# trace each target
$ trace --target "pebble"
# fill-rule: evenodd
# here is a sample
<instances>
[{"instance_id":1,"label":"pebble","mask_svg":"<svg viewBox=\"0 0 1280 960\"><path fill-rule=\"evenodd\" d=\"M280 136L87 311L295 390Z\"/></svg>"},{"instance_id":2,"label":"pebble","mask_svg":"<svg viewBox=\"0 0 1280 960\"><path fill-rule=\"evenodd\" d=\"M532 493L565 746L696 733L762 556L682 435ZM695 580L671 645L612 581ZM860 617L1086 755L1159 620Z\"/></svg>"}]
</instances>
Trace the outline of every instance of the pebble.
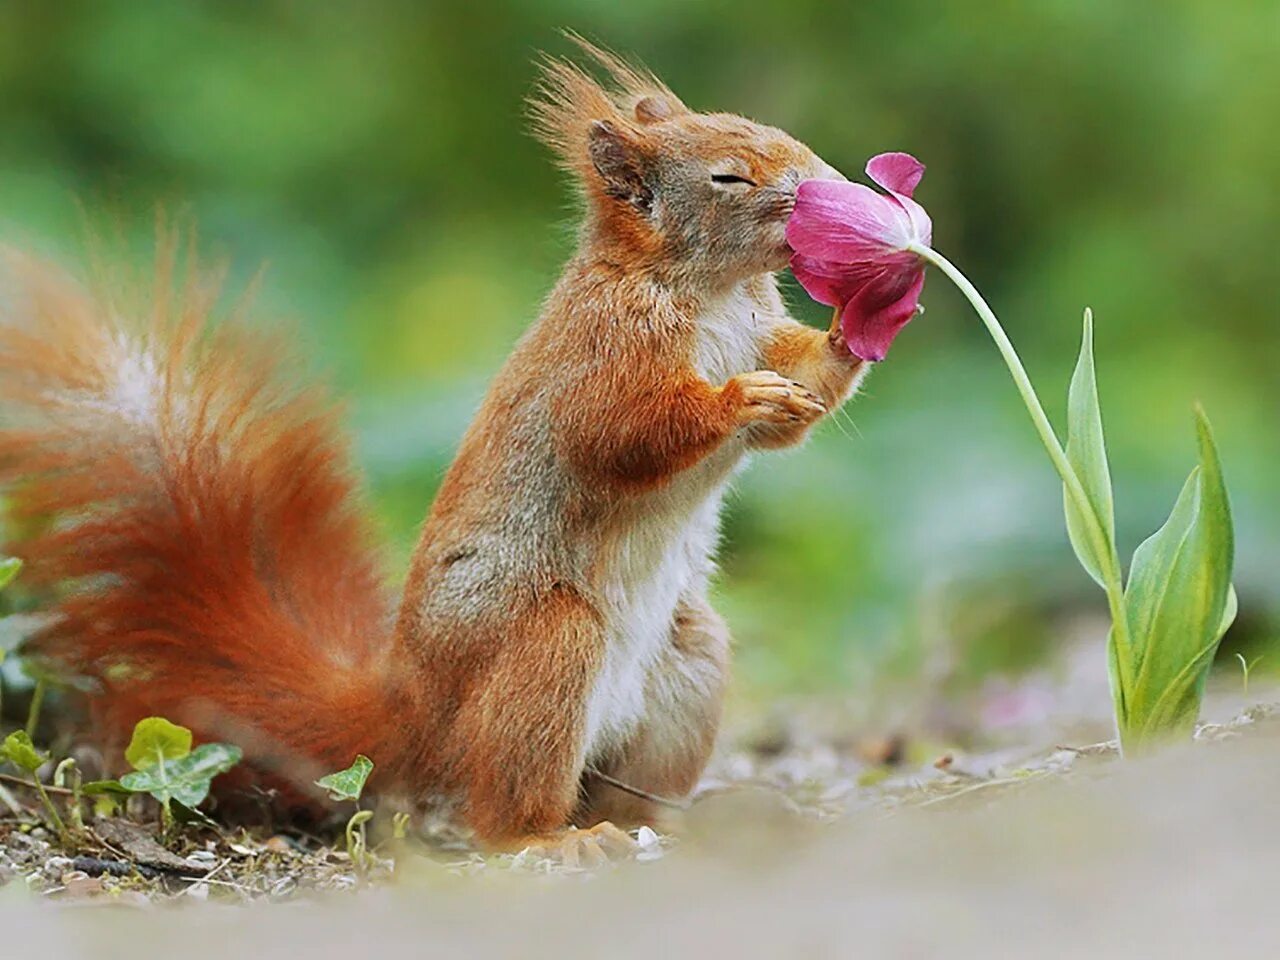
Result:
<instances>
[{"instance_id":1,"label":"pebble","mask_svg":"<svg viewBox=\"0 0 1280 960\"><path fill-rule=\"evenodd\" d=\"M43 871L46 877L50 879L56 879L71 871L73 860L70 858L62 856L52 856L47 859L43 866Z\"/></svg>"}]
</instances>

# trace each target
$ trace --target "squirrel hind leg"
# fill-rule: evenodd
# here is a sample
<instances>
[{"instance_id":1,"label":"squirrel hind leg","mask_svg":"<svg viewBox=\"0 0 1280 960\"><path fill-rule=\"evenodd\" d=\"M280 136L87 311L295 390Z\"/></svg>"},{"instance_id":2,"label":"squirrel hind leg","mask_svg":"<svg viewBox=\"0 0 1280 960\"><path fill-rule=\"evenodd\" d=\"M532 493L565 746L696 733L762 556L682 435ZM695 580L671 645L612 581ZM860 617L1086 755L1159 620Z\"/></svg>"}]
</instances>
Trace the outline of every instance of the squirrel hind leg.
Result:
<instances>
[{"instance_id":1,"label":"squirrel hind leg","mask_svg":"<svg viewBox=\"0 0 1280 960\"><path fill-rule=\"evenodd\" d=\"M727 684L731 642L727 625L703 597L681 602L672 625L672 643L652 671L647 691L648 715L611 763L600 764L599 771L640 792L669 801L682 801L696 786L711 755L720 721L723 694ZM628 792L588 773L583 782L583 799L573 820L581 827L609 823L627 827L658 824L668 811L668 805Z\"/></svg>"},{"instance_id":2,"label":"squirrel hind leg","mask_svg":"<svg viewBox=\"0 0 1280 960\"><path fill-rule=\"evenodd\" d=\"M536 838L554 835L568 826L578 798L588 698L602 659L604 640L599 614L585 598L568 586L559 585L532 602L504 626L504 636L483 673L484 680L470 691L450 732L450 755L459 758L450 778L464 798L463 815L482 847L511 850L514 844L528 846Z\"/></svg>"}]
</instances>

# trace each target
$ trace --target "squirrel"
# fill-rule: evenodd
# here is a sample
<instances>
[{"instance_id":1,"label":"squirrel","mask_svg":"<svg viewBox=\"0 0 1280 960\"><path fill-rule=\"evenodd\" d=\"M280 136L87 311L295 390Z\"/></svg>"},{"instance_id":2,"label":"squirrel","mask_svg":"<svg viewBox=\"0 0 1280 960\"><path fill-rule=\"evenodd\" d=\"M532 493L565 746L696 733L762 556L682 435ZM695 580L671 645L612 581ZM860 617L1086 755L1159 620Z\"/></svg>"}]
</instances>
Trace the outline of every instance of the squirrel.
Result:
<instances>
[{"instance_id":1,"label":"squirrel","mask_svg":"<svg viewBox=\"0 0 1280 960\"><path fill-rule=\"evenodd\" d=\"M731 114L694 112L648 70L582 41L606 81L568 59L545 58L530 108L534 127L581 189L584 211L577 249L530 327L494 379L430 507L397 610L386 590L351 457L329 400L289 369L289 346L254 325L242 309L214 324L219 284L198 268L182 269L172 237L158 245L157 276L143 295L105 283L84 285L34 257L9 255L10 293L0 325L0 478L24 523L11 550L26 561L29 582L55 588L54 615L28 643L30 653L85 681L96 737L121 743L138 719L155 714L243 747L246 766L269 779L301 785L364 754L375 762L369 789L423 811L443 807L483 845L499 848L598 824L640 825L658 818L657 798L688 796L710 759L730 665L730 632L707 600L725 488L753 451L793 446L854 391L868 365L851 354L836 329L819 330L790 318L773 276L790 258L783 230L802 179L844 177L789 134Z\"/></svg>"}]
</instances>

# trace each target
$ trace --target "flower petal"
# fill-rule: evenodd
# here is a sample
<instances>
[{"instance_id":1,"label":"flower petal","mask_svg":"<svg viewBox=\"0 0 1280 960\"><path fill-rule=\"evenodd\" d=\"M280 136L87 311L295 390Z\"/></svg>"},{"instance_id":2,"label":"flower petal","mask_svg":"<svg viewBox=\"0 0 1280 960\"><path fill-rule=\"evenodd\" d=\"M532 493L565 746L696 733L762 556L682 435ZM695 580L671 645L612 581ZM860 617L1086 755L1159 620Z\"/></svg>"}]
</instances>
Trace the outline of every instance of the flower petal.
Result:
<instances>
[{"instance_id":1,"label":"flower petal","mask_svg":"<svg viewBox=\"0 0 1280 960\"><path fill-rule=\"evenodd\" d=\"M904 248L914 234L912 219L900 200L880 194L865 185L842 181L808 180L799 184L795 208L786 225L786 238L793 250L806 256L828 261L848 263L872 261Z\"/></svg>"},{"instance_id":2,"label":"flower petal","mask_svg":"<svg viewBox=\"0 0 1280 960\"><path fill-rule=\"evenodd\" d=\"M914 190L920 182L926 168L910 154L899 152L879 154L867 162L866 172L872 180L890 192L906 214L910 225L909 235L911 240L927 246L932 243L932 226L931 219L921 206L912 199Z\"/></svg>"},{"instance_id":3,"label":"flower petal","mask_svg":"<svg viewBox=\"0 0 1280 960\"><path fill-rule=\"evenodd\" d=\"M847 345L853 354L867 361L876 362L883 360L892 342L904 326L915 316L925 277L924 269L920 268L912 274L896 274L887 270L874 281L868 284L846 304L841 316L841 324ZM909 280L904 287L902 280Z\"/></svg>"},{"instance_id":4,"label":"flower petal","mask_svg":"<svg viewBox=\"0 0 1280 960\"><path fill-rule=\"evenodd\" d=\"M831 306L842 305L848 302L867 284L881 275L883 268L878 264L838 264L796 253L791 256L790 266L795 277L811 298L818 302Z\"/></svg>"},{"instance_id":5,"label":"flower petal","mask_svg":"<svg viewBox=\"0 0 1280 960\"><path fill-rule=\"evenodd\" d=\"M926 168L912 155L902 152L886 152L871 158L866 165L866 173L873 181L888 191L910 198L921 180Z\"/></svg>"},{"instance_id":6,"label":"flower petal","mask_svg":"<svg viewBox=\"0 0 1280 960\"><path fill-rule=\"evenodd\" d=\"M892 197L901 204L908 217L911 224L911 234L914 241L926 246L930 246L932 242L932 222L930 217L921 205L908 196L895 193Z\"/></svg>"}]
</instances>

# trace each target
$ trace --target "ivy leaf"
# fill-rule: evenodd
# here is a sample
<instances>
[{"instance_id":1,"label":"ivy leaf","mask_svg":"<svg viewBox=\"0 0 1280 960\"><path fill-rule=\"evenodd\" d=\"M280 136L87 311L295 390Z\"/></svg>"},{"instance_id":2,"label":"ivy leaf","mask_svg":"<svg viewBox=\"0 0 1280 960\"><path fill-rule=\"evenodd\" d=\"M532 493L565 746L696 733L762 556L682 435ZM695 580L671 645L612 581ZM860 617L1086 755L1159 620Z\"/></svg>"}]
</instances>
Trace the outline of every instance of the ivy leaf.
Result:
<instances>
[{"instance_id":1,"label":"ivy leaf","mask_svg":"<svg viewBox=\"0 0 1280 960\"><path fill-rule=\"evenodd\" d=\"M23 563L19 558L7 558L0 561L0 589L2 589L10 584L22 569Z\"/></svg>"},{"instance_id":2,"label":"ivy leaf","mask_svg":"<svg viewBox=\"0 0 1280 960\"><path fill-rule=\"evenodd\" d=\"M117 780L110 779L85 782L81 788L82 795L91 796L96 796L112 794L117 795L127 795L132 793Z\"/></svg>"},{"instance_id":3,"label":"ivy leaf","mask_svg":"<svg viewBox=\"0 0 1280 960\"><path fill-rule=\"evenodd\" d=\"M152 765L121 777L119 783L128 791L148 793L164 805L174 800L193 809L206 798L209 792L212 778L234 767L242 759L242 751L237 746L221 743L202 744L186 755L174 760L161 760Z\"/></svg>"},{"instance_id":4,"label":"ivy leaf","mask_svg":"<svg viewBox=\"0 0 1280 960\"><path fill-rule=\"evenodd\" d=\"M39 752L35 747L29 735L23 730L18 730L8 735L0 745L0 759L6 760L26 771L33 774L47 761L48 756Z\"/></svg>"},{"instance_id":5,"label":"ivy leaf","mask_svg":"<svg viewBox=\"0 0 1280 960\"><path fill-rule=\"evenodd\" d=\"M130 743L125 752L125 760L137 771L148 769L161 761L178 760L191 753L193 737L190 729L176 725L161 717L150 717L139 721L135 726Z\"/></svg>"},{"instance_id":6,"label":"ivy leaf","mask_svg":"<svg viewBox=\"0 0 1280 960\"><path fill-rule=\"evenodd\" d=\"M369 758L361 754L357 755L351 766L344 770L327 775L315 781L316 785L328 790L330 799L335 801L350 800L358 800L374 765Z\"/></svg>"},{"instance_id":7,"label":"ivy leaf","mask_svg":"<svg viewBox=\"0 0 1280 960\"><path fill-rule=\"evenodd\" d=\"M1106 541L1105 548L1110 552L1115 541L1113 495L1098 397L1093 356L1093 319L1091 310L1085 310L1082 340L1078 361L1070 384L1068 400L1068 438L1065 450L1067 458L1080 481L1090 505L1100 524ZM1080 563L1098 584L1105 587L1102 571L1105 559L1099 556L1089 535L1085 518L1064 489L1064 507L1069 538Z\"/></svg>"}]
</instances>

